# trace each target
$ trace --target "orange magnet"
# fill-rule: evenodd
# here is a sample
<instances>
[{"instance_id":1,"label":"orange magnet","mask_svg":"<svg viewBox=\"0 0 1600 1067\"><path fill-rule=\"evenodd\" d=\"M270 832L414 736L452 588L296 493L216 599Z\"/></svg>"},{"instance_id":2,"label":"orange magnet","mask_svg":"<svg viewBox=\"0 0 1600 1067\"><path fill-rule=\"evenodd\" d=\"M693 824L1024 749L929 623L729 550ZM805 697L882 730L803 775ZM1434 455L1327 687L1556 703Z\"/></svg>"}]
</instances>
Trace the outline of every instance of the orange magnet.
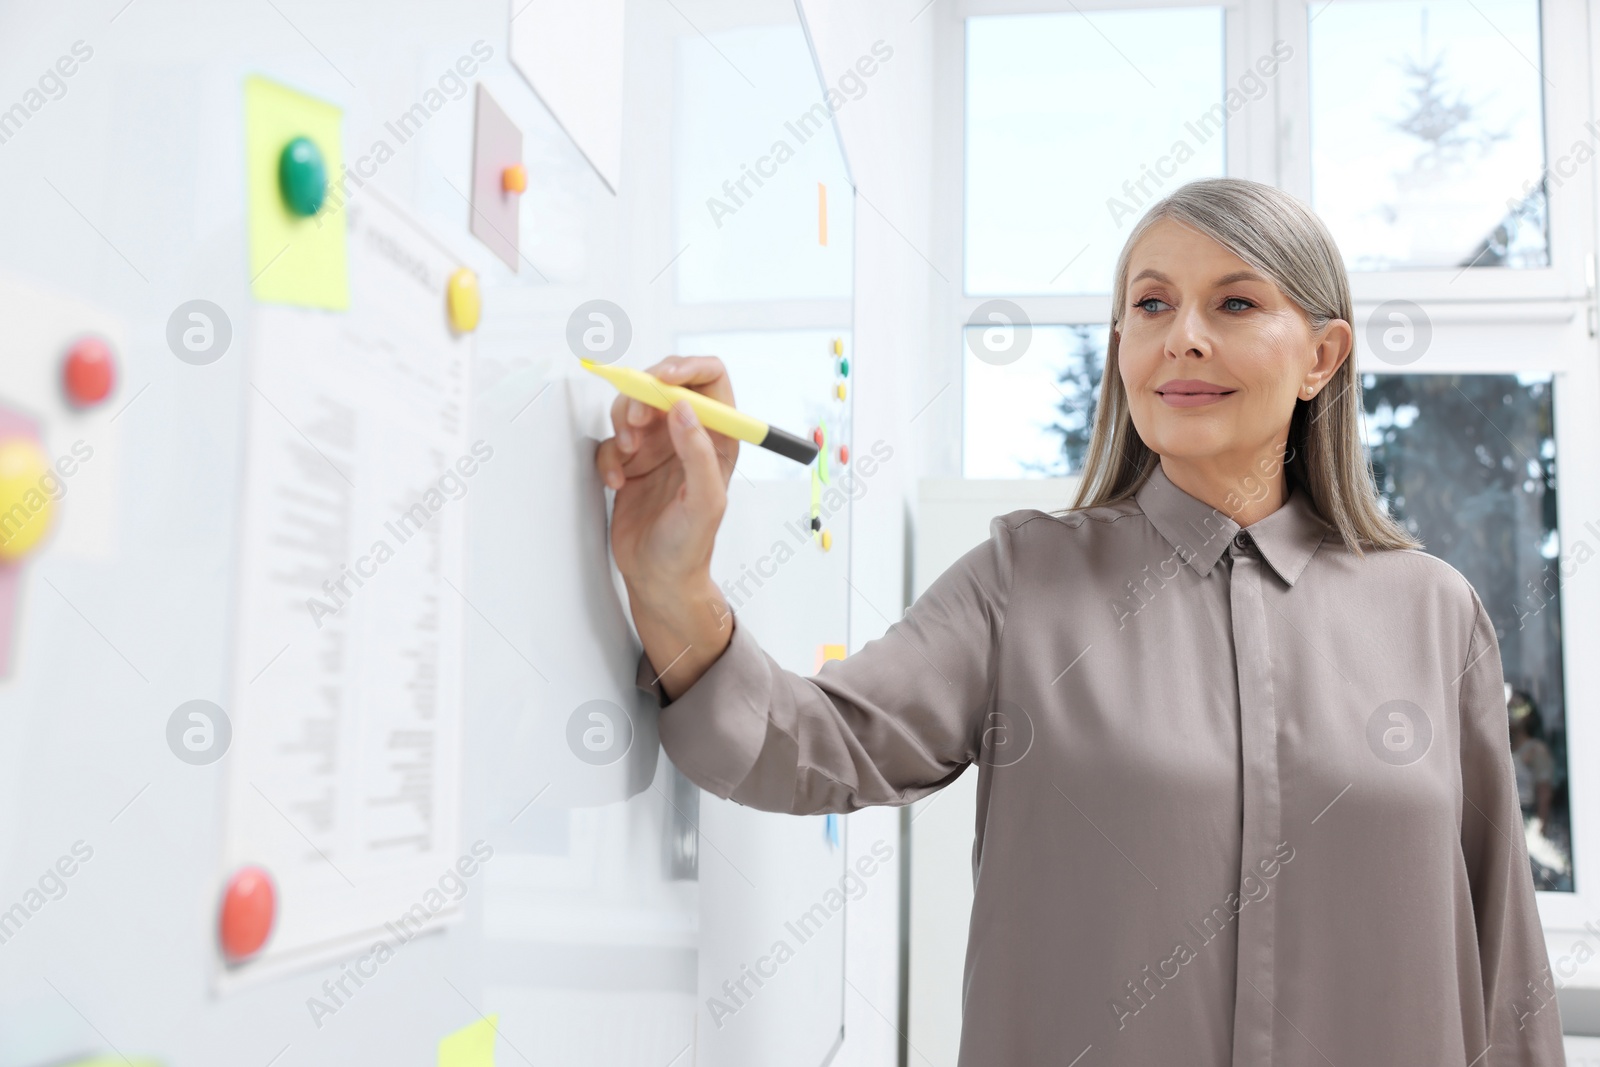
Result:
<instances>
[{"instance_id":1,"label":"orange magnet","mask_svg":"<svg viewBox=\"0 0 1600 1067\"><path fill-rule=\"evenodd\" d=\"M115 382L115 363L109 346L98 337L87 337L77 341L68 351L62 365L63 387L69 401L77 407L90 407L104 400L111 392Z\"/></svg>"},{"instance_id":2,"label":"orange magnet","mask_svg":"<svg viewBox=\"0 0 1600 1067\"><path fill-rule=\"evenodd\" d=\"M276 892L269 874L261 867L247 866L236 871L230 880L223 896L219 927L220 942L225 957L231 962L242 961L257 953L269 937L275 920Z\"/></svg>"},{"instance_id":3,"label":"orange magnet","mask_svg":"<svg viewBox=\"0 0 1600 1067\"><path fill-rule=\"evenodd\" d=\"M839 461L842 465L848 463L849 459L849 450L847 445L841 445L839 448Z\"/></svg>"},{"instance_id":4,"label":"orange magnet","mask_svg":"<svg viewBox=\"0 0 1600 1067\"><path fill-rule=\"evenodd\" d=\"M502 172L502 188L504 192L519 194L525 192L527 184L527 177L525 168L521 163L504 168Z\"/></svg>"}]
</instances>

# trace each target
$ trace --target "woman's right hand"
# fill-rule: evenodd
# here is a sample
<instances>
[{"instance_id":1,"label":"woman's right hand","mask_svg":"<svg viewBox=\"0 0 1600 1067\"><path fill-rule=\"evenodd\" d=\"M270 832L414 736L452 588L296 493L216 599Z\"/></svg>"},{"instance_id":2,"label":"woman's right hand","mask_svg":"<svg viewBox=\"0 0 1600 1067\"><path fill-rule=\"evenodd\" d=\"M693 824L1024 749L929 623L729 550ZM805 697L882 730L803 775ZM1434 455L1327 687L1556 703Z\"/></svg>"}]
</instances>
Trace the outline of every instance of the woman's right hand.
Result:
<instances>
[{"instance_id":1,"label":"woman's right hand","mask_svg":"<svg viewBox=\"0 0 1600 1067\"><path fill-rule=\"evenodd\" d=\"M596 454L597 469L604 483L616 491L611 524L612 554L628 588L631 609L651 663L661 670L674 663L669 697L686 689L721 652L731 631L726 628L727 609L709 574L715 536L727 506L727 489L738 455L740 441L681 418L680 412L693 416L687 404L680 401L671 414L619 394L610 410L615 434L601 443ZM647 369L663 382L689 388L732 406L735 398L725 366L716 356L670 357Z\"/></svg>"}]
</instances>

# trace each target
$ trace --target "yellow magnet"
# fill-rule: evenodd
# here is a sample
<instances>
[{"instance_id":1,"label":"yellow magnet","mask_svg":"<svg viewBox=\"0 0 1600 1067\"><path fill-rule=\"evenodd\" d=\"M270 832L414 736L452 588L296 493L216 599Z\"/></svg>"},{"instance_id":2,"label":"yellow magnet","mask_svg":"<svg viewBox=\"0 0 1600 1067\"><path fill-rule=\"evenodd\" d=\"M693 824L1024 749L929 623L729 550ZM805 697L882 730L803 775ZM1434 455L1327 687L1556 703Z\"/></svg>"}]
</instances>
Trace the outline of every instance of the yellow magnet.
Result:
<instances>
[{"instance_id":1,"label":"yellow magnet","mask_svg":"<svg viewBox=\"0 0 1600 1067\"><path fill-rule=\"evenodd\" d=\"M842 338L835 338L832 342L832 347L834 355L842 355L843 351Z\"/></svg>"},{"instance_id":2,"label":"yellow magnet","mask_svg":"<svg viewBox=\"0 0 1600 1067\"><path fill-rule=\"evenodd\" d=\"M481 310L481 296L476 275L471 269L463 267L454 272L450 277L447 288L447 303L451 327L460 334L475 330L479 322Z\"/></svg>"},{"instance_id":3,"label":"yellow magnet","mask_svg":"<svg viewBox=\"0 0 1600 1067\"><path fill-rule=\"evenodd\" d=\"M836 385L836 395L838 399L843 400L846 396L846 386L842 383Z\"/></svg>"},{"instance_id":4,"label":"yellow magnet","mask_svg":"<svg viewBox=\"0 0 1600 1067\"><path fill-rule=\"evenodd\" d=\"M831 532L825 529L821 534L821 545L824 551L831 550L832 541Z\"/></svg>"},{"instance_id":5,"label":"yellow magnet","mask_svg":"<svg viewBox=\"0 0 1600 1067\"><path fill-rule=\"evenodd\" d=\"M48 476L53 475L47 459L35 441L28 437L17 436L0 440L0 563L10 563L22 559L42 540L51 527L53 518L53 500L45 483Z\"/></svg>"}]
</instances>

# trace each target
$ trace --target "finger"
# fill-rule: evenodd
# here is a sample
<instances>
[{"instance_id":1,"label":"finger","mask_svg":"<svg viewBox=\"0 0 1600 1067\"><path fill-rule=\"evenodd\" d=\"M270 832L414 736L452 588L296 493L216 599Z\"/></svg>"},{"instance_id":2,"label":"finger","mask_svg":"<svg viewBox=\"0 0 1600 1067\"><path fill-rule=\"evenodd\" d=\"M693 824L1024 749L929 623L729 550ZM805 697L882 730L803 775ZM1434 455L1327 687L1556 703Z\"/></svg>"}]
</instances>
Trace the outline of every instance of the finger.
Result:
<instances>
[{"instance_id":1,"label":"finger","mask_svg":"<svg viewBox=\"0 0 1600 1067\"><path fill-rule=\"evenodd\" d=\"M678 401L668 422L672 443L684 469L687 508L696 516L720 519L726 489L716 449L709 435L699 423L687 401Z\"/></svg>"},{"instance_id":2,"label":"finger","mask_svg":"<svg viewBox=\"0 0 1600 1067\"><path fill-rule=\"evenodd\" d=\"M619 393L611 405L611 419L615 433L620 436L629 424L629 406L633 401L627 395Z\"/></svg>"},{"instance_id":3,"label":"finger","mask_svg":"<svg viewBox=\"0 0 1600 1067\"><path fill-rule=\"evenodd\" d=\"M721 359L715 356L669 356L650 369L650 373L667 383L691 388L730 406L734 406L734 395L726 366Z\"/></svg>"},{"instance_id":4,"label":"finger","mask_svg":"<svg viewBox=\"0 0 1600 1067\"><path fill-rule=\"evenodd\" d=\"M612 437L600 442L596 452L596 469L603 483L614 490L622 487L626 480L617 437Z\"/></svg>"}]
</instances>

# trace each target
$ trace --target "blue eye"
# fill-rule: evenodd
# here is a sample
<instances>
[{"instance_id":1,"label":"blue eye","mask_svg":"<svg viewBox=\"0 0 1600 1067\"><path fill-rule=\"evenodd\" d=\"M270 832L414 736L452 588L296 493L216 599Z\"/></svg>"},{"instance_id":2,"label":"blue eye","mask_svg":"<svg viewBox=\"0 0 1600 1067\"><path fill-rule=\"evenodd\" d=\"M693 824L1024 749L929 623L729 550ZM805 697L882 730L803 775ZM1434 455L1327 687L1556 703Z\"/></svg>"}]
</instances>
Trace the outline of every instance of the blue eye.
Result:
<instances>
[{"instance_id":1,"label":"blue eye","mask_svg":"<svg viewBox=\"0 0 1600 1067\"><path fill-rule=\"evenodd\" d=\"M1159 298L1151 297L1139 301L1135 301L1133 306L1146 314L1155 314L1171 306ZM1251 309L1257 306L1254 302L1246 298L1236 297L1228 297L1223 300L1222 305L1223 310L1230 312L1240 312Z\"/></svg>"}]
</instances>

